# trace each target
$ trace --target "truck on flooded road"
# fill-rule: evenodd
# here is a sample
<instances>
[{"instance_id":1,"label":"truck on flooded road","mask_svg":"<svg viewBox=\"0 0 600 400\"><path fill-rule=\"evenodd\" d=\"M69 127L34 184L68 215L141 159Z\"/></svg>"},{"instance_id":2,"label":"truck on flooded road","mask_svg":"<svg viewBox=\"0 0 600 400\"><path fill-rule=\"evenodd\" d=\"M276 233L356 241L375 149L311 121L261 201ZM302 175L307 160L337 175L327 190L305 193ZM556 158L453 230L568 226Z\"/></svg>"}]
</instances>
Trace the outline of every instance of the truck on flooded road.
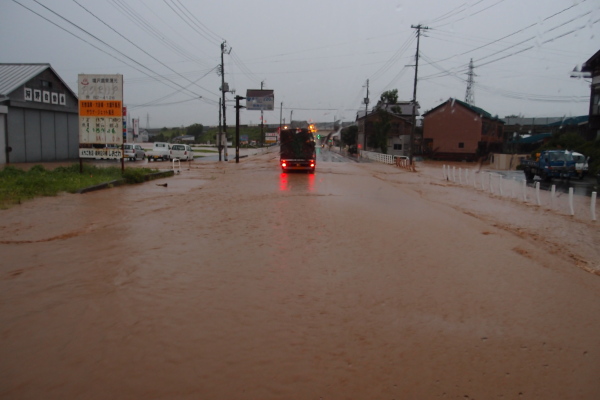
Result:
<instances>
[{"instance_id":1,"label":"truck on flooded road","mask_svg":"<svg viewBox=\"0 0 600 400\"><path fill-rule=\"evenodd\" d=\"M148 161L155 161L159 160L164 161L169 161L171 157L171 144L164 142L155 142L151 151L146 152L146 156L148 159Z\"/></svg>"},{"instance_id":2,"label":"truck on flooded road","mask_svg":"<svg viewBox=\"0 0 600 400\"><path fill-rule=\"evenodd\" d=\"M525 176L527 180L533 180L536 175L543 180L548 181L554 178L569 179L576 176L575 163L571 152L564 150L545 150L536 154L536 159L521 159L521 168L524 172Z\"/></svg>"},{"instance_id":3,"label":"truck on flooded road","mask_svg":"<svg viewBox=\"0 0 600 400\"><path fill-rule=\"evenodd\" d=\"M282 129L280 132L280 164L282 171L299 170L305 170L314 173L316 165L316 159L315 144L314 129L310 128L294 128Z\"/></svg>"}]
</instances>

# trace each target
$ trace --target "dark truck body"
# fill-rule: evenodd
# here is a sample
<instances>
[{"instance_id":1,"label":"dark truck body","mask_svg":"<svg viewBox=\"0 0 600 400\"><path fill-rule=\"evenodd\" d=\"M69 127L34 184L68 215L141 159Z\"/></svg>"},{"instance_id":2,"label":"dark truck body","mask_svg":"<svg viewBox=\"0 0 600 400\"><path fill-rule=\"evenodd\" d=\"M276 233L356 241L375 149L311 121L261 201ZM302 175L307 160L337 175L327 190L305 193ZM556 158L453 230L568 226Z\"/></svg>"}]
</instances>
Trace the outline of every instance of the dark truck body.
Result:
<instances>
[{"instance_id":1,"label":"dark truck body","mask_svg":"<svg viewBox=\"0 0 600 400\"><path fill-rule=\"evenodd\" d=\"M576 176L575 163L571 154L569 151L561 150L547 150L537 154L536 160L530 159L521 159L521 165L527 180L531 180L536 176L540 177L543 180L550 180L554 178L570 179L572 177Z\"/></svg>"},{"instance_id":2,"label":"dark truck body","mask_svg":"<svg viewBox=\"0 0 600 400\"><path fill-rule=\"evenodd\" d=\"M284 129L280 131L280 165L283 171L294 170L307 170L314 173L316 164L315 141L314 136L312 131L304 128L300 129L292 128L294 129Z\"/></svg>"}]
</instances>

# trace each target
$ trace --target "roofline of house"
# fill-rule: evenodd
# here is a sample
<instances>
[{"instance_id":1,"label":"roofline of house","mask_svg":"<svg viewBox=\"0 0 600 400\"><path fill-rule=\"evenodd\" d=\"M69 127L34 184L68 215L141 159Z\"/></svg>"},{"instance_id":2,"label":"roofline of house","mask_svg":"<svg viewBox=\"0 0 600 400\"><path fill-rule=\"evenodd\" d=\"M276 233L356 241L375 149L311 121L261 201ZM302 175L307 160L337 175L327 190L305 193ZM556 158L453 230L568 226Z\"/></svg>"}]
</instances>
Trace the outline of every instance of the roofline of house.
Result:
<instances>
[{"instance_id":1,"label":"roofline of house","mask_svg":"<svg viewBox=\"0 0 600 400\"><path fill-rule=\"evenodd\" d=\"M412 124L411 116L409 117L402 115L396 114L386 110L389 114L393 116L404 120L411 124ZM356 121L364 119L369 116L375 114L375 110L371 110L371 112L361 117L357 117L356 120Z\"/></svg>"},{"instance_id":2,"label":"roofline of house","mask_svg":"<svg viewBox=\"0 0 600 400\"><path fill-rule=\"evenodd\" d=\"M581 72L593 72L592 69L593 69L592 65L597 63L600 59L600 51L599 49L596 53L585 62L583 64L581 70Z\"/></svg>"},{"instance_id":3,"label":"roofline of house","mask_svg":"<svg viewBox=\"0 0 600 400\"><path fill-rule=\"evenodd\" d=\"M13 92L19 87L27 83L27 82L43 72L47 69L50 69L52 72L60 81L71 93L75 98L78 98L77 94L73 91L70 87L60 76L52 67L50 63L0 63L0 65L11 65L16 66L20 65L25 66L44 66L47 68L38 73L32 74L25 79L25 78L8 90L7 93L1 95L8 95Z\"/></svg>"},{"instance_id":4,"label":"roofline of house","mask_svg":"<svg viewBox=\"0 0 600 400\"><path fill-rule=\"evenodd\" d=\"M504 124L505 123L501 118L492 116L492 114L481 108L470 105L467 103L462 101L455 98L450 98L439 105L428 111L423 114L423 117L433 112L439 108L445 105L449 102L457 103L473 113L482 117L488 119L492 121L497 121Z\"/></svg>"}]
</instances>

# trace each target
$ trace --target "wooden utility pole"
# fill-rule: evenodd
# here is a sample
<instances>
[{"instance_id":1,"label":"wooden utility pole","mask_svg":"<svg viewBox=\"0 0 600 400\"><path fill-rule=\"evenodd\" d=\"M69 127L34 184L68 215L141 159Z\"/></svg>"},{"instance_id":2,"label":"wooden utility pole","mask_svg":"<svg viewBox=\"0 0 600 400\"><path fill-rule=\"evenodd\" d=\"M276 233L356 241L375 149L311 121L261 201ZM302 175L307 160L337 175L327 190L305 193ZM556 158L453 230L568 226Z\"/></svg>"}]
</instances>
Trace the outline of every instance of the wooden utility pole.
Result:
<instances>
[{"instance_id":1,"label":"wooden utility pole","mask_svg":"<svg viewBox=\"0 0 600 400\"><path fill-rule=\"evenodd\" d=\"M412 167L413 165L413 161L414 145L416 126L416 113L417 91L418 72L419 50L421 30L426 30L430 28L423 26L420 24L418 25L411 25L411 28L417 29L417 45L415 59L415 69L414 84L413 97L412 126L410 137L409 150L409 162Z\"/></svg>"},{"instance_id":2,"label":"wooden utility pole","mask_svg":"<svg viewBox=\"0 0 600 400\"><path fill-rule=\"evenodd\" d=\"M366 92L366 96L364 100L365 106L365 114L364 121L363 125L364 137L363 151L366 151L367 143L367 119L369 99L369 80L367 79L366 83L366 87L367 91Z\"/></svg>"},{"instance_id":3,"label":"wooden utility pole","mask_svg":"<svg viewBox=\"0 0 600 400\"><path fill-rule=\"evenodd\" d=\"M222 98L220 98L219 101L219 121L217 141L217 145L219 157L219 161L222 161L221 155L222 151L222 113L221 109L222 103Z\"/></svg>"},{"instance_id":4,"label":"wooden utility pole","mask_svg":"<svg viewBox=\"0 0 600 400\"><path fill-rule=\"evenodd\" d=\"M224 56L226 45L226 41L223 41L221 45L221 67L220 71L222 80L221 81L222 103L223 125L223 137L222 139L224 147L224 160L228 162L227 145L227 134L226 111L226 99L225 95L228 90L226 86L224 75L225 75L224 66Z\"/></svg>"}]
</instances>

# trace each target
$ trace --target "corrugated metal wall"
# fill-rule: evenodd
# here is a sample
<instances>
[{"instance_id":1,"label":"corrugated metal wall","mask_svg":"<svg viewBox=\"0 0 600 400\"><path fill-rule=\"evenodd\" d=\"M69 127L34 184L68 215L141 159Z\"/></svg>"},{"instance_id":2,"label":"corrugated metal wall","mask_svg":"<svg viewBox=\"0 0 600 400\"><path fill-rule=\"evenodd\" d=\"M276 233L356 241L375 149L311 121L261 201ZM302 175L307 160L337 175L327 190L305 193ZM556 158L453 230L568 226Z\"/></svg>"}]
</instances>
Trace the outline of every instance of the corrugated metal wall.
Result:
<instances>
[{"instance_id":1,"label":"corrugated metal wall","mask_svg":"<svg viewBox=\"0 0 600 400\"><path fill-rule=\"evenodd\" d=\"M63 113L51 111L10 107L8 114L8 142L12 149L9 158L10 163L27 162L60 161L78 158L78 115L71 113Z\"/></svg>"},{"instance_id":2,"label":"corrugated metal wall","mask_svg":"<svg viewBox=\"0 0 600 400\"><path fill-rule=\"evenodd\" d=\"M0 164L5 164L6 162L6 115L4 110L0 110Z\"/></svg>"}]
</instances>

